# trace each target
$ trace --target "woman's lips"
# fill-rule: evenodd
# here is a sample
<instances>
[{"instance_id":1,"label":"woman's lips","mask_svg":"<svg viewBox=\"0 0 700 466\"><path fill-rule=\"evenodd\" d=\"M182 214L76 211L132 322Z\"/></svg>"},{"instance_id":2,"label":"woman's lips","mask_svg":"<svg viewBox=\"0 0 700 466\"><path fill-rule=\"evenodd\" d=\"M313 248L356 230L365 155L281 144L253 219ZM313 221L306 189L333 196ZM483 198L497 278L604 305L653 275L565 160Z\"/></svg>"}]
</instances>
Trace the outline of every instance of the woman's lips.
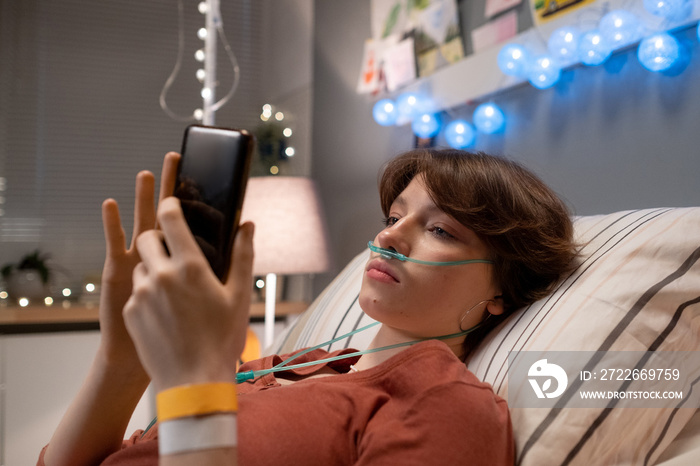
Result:
<instances>
[{"instance_id":1,"label":"woman's lips","mask_svg":"<svg viewBox=\"0 0 700 466\"><path fill-rule=\"evenodd\" d=\"M390 283L400 283L395 273L389 265L385 262L379 259L374 259L368 263L366 269L366 273L368 277L376 280L381 282Z\"/></svg>"}]
</instances>

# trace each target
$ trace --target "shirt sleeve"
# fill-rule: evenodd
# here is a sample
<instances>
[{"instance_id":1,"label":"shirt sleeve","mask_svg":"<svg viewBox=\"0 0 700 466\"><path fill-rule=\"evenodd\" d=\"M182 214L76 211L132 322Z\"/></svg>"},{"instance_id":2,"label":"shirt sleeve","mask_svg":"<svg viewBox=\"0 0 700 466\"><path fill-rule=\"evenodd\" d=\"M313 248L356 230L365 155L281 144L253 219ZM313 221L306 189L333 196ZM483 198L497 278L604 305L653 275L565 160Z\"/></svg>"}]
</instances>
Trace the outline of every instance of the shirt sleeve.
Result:
<instances>
[{"instance_id":1,"label":"shirt sleeve","mask_svg":"<svg viewBox=\"0 0 700 466\"><path fill-rule=\"evenodd\" d=\"M456 381L435 387L423 393L405 412L384 422L370 422L360 442L356 466L367 465L423 465L427 464L456 465L472 464L509 465L514 464L514 447L511 423L507 406L504 400L495 396L489 388Z\"/></svg>"}]
</instances>

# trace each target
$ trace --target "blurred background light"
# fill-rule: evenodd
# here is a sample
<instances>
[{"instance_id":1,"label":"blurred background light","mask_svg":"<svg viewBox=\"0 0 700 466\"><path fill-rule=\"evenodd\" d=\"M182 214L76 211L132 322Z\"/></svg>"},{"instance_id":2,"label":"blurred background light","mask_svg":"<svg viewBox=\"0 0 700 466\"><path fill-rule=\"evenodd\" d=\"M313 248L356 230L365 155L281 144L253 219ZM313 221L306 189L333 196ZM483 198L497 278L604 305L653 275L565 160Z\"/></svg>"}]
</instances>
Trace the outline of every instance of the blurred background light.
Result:
<instances>
[{"instance_id":1,"label":"blurred background light","mask_svg":"<svg viewBox=\"0 0 700 466\"><path fill-rule=\"evenodd\" d=\"M678 42L674 37L667 33L659 33L644 39L640 42L637 53L640 63L648 70L657 72L669 69L678 59L680 55L680 46Z\"/></svg>"},{"instance_id":2,"label":"blurred background light","mask_svg":"<svg viewBox=\"0 0 700 466\"><path fill-rule=\"evenodd\" d=\"M561 73L561 67L550 57L545 55L537 58L530 67L529 78L530 83L535 87L539 89L545 89L551 87L559 80Z\"/></svg>"},{"instance_id":3,"label":"blurred background light","mask_svg":"<svg viewBox=\"0 0 700 466\"><path fill-rule=\"evenodd\" d=\"M582 35L579 41L578 56L582 63L591 66L599 65L606 61L610 56L612 52L612 48L599 31L595 30L588 31Z\"/></svg>"},{"instance_id":4,"label":"blurred background light","mask_svg":"<svg viewBox=\"0 0 700 466\"><path fill-rule=\"evenodd\" d=\"M547 43L548 50L552 57L560 61L561 64L565 65L573 63L578 58L577 51L580 33L577 27L567 26L556 29L550 36Z\"/></svg>"},{"instance_id":5,"label":"blurred background light","mask_svg":"<svg viewBox=\"0 0 700 466\"><path fill-rule=\"evenodd\" d=\"M599 30L608 43L615 49L628 45L640 38L642 34L642 24L636 15L626 10L613 10L603 16L599 23Z\"/></svg>"},{"instance_id":6,"label":"blurred background light","mask_svg":"<svg viewBox=\"0 0 700 466\"><path fill-rule=\"evenodd\" d=\"M439 133L441 126L441 120L438 114L425 113L415 118L412 123L412 130L415 135L421 138L432 138Z\"/></svg>"},{"instance_id":7,"label":"blurred background light","mask_svg":"<svg viewBox=\"0 0 700 466\"><path fill-rule=\"evenodd\" d=\"M523 78L527 76L528 69L530 61L530 54L524 47L518 44L508 44L503 46L499 52L497 59L498 66L504 74Z\"/></svg>"},{"instance_id":8,"label":"blurred background light","mask_svg":"<svg viewBox=\"0 0 700 466\"><path fill-rule=\"evenodd\" d=\"M390 99L382 99L375 103L373 110L373 116L375 121L382 126L390 126L396 123L398 116L398 108L394 101Z\"/></svg>"},{"instance_id":9,"label":"blurred background light","mask_svg":"<svg viewBox=\"0 0 700 466\"><path fill-rule=\"evenodd\" d=\"M505 121L505 116L501 109L496 105L492 103L486 103L478 106L473 113L473 120L474 124L479 131L488 134L493 134L503 129Z\"/></svg>"},{"instance_id":10,"label":"blurred background light","mask_svg":"<svg viewBox=\"0 0 700 466\"><path fill-rule=\"evenodd\" d=\"M463 149L472 145L475 139L475 131L471 124L466 121L461 119L457 119L449 123L444 130L444 136L449 146L456 149Z\"/></svg>"}]
</instances>

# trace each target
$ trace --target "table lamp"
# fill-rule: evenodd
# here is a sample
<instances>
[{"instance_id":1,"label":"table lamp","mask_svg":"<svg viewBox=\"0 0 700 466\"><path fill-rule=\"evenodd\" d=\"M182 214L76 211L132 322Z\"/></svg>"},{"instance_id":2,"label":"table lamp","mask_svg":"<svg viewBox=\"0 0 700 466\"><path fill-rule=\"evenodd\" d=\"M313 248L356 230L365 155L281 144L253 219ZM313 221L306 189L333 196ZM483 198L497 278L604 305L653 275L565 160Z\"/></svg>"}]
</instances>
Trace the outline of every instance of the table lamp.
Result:
<instances>
[{"instance_id":1,"label":"table lamp","mask_svg":"<svg viewBox=\"0 0 700 466\"><path fill-rule=\"evenodd\" d=\"M266 276L265 292L264 346L268 347L274 340L274 329L277 274L308 274L326 271L330 266L326 228L323 213L315 185L311 179L303 177L266 176L250 178L247 185L241 221L251 221L255 224L254 247L255 256L253 274Z\"/></svg>"}]
</instances>

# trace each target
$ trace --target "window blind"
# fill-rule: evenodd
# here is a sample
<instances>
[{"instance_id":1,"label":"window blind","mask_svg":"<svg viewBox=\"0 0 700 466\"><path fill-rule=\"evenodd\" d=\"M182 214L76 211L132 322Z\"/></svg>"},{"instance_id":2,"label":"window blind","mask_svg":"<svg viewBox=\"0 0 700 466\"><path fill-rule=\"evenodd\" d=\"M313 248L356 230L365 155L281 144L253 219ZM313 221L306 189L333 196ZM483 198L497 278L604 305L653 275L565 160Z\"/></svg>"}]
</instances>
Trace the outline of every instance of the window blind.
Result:
<instances>
[{"instance_id":1,"label":"window blind","mask_svg":"<svg viewBox=\"0 0 700 466\"><path fill-rule=\"evenodd\" d=\"M176 61L178 49L178 0L122 0L118 2L71 0L0 0L0 190L0 248L0 266L37 249L49 254L56 269L54 288L80 287L87 277L99 274L105 256L99 205L107 196L119 201L127 237L131 237L134 177L140 169L148 169L159 175L163 155L170 150L179 150L185 123L170 119L159 106L159 94ZM231 0L221 2L221 13L227 37L242 69L239 86L232 100L217 112L216 124L247 129L257 123L263 99L259 85L267 43L263 28L266 2ZM186 115L201 107L200 84L194 73L202 65L193 58L196 50L204 46L195 33L204 25L204 17L197 10L198 1L183 0L185 46L181 70L166 99L172 112ZM222 45L218 46L217 99L225 95L234 77Z\"/></svg>"}]
</instances>

